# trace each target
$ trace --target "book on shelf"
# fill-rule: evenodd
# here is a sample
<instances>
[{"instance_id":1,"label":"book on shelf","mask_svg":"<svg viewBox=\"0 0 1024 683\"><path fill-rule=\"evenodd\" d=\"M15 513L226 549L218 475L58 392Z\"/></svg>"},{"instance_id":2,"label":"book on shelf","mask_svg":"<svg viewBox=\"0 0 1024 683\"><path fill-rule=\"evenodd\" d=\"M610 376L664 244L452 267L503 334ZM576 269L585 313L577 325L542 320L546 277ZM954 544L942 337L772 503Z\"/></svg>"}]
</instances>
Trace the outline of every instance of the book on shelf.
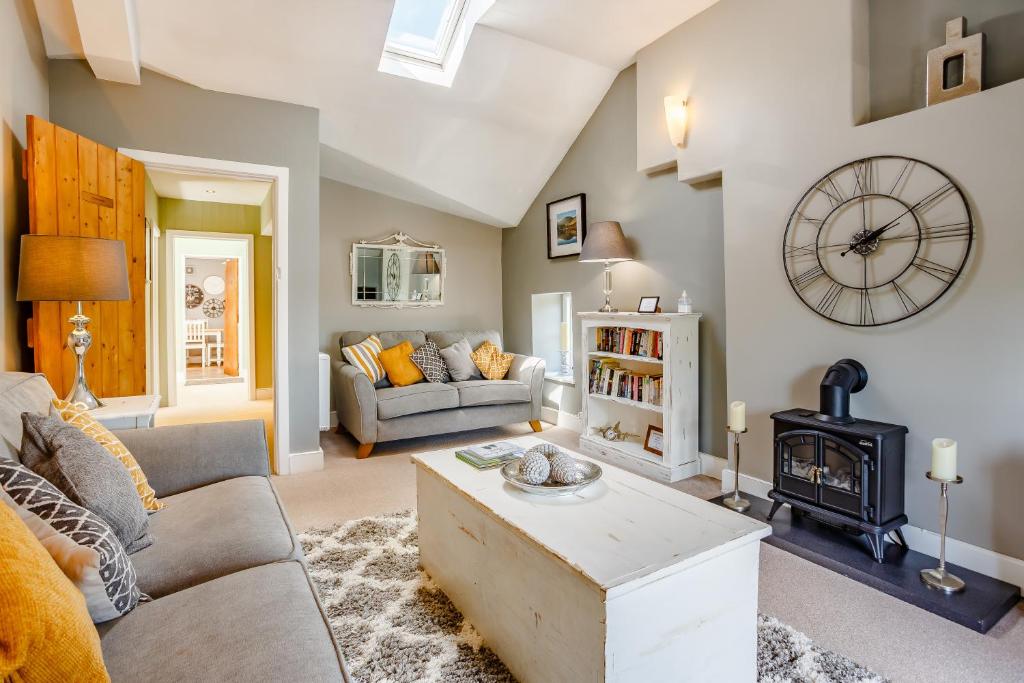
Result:
<instances>
[{"instance_id":1,"label":"book on shelf","mask_svg":"<svg viewBox=\"0 0 1024 683\"><path fill-rule=\"evenodd\" d=\"M607 359L593 359L590 364L589 381L589 390L591 394L619 397L658 406L662 405L663 375L645 373L620 367L618 361Z\"/></svg>"},{"instance_id":2,"label":"book on shelf","mask_svg":"<svg viewBox=\"0 0 1024 683\"><path fill-rule=\"evenodd\" d=\"M494 443L468 447L457 450L455 454L456 458L480 470L491 469L521 457L524 452L523 448L508 442L498 442Z\"/></svg>"},{"instance_id":3,"label":"book on shelf","mask_svg":"<svg viewBox=\"0 0 1024 683\"><path fill-rule=\"evenodd\" d=\"M595 350L599 352L612 353L663 360L663 335L660 331L620 327L597 327L595 331Z\"/></svg>"}]
</instances>

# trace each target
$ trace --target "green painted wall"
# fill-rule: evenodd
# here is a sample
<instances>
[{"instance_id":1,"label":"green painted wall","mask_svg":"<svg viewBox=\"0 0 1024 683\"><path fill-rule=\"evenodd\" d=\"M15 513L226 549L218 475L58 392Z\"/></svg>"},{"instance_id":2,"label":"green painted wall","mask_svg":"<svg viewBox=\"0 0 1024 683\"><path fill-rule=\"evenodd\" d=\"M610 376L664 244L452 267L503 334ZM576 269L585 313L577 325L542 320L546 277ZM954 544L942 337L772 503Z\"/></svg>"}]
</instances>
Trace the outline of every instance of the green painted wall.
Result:
<instances>
[{"instance_id":1,"label":"green painted wall","mask_svg":"<svg viewBox=\"0 0 1024 683\"><path fill-rule=\"evenodd\" d=\"M168 230L183 230L254 235L254 271L255 380L257 388L269 388L273 386L272 237L260 235L261 221L261 206L255 206L193 201L160 197L158 201L158 224L161 230L159 271L160 291L166 294L169 280L166 272L166 239L164 232ZM166 386L166 334L161 334L164 339L160 354L163 373L161 386ZM160 316L166 315L166 297L162 295Z\"/></svg>"}]
</instances>

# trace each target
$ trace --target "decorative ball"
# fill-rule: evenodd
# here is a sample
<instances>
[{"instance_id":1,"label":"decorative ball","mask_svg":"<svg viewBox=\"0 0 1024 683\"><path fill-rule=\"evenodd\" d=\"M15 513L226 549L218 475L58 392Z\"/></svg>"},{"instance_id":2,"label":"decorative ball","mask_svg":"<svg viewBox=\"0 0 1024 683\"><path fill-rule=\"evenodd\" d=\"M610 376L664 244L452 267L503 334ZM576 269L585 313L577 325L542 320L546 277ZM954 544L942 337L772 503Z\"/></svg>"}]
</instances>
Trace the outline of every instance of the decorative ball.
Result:
<instances>
[{"instance_id":1,"label":"decorative ball","mask_svg":"<svg viewBox=\"0 0 1024 683\"><path fill-rule=\"evenodd\" d=\"M562 452L556 445L549 443L543 443L538 445L534 446L527 450L527 453L538 453L543 455L550 459L562 453Z\"/></svg>"},{"instance_id":2,"label":"decorative ball","mask_svg":"<svg viewBox=\"0 0 1024 683\"><path fill-rule=\"evenodd\" d=\"M541 453L528 451L520 461L519 468L520 474L525 481L530 484L537 485L543 484L547 480L551 470L551 466L546 456Z\"/></svg>"},{"instance_id":3,"label":"decorative ball","mask_svg":"<svg viewBox=\"0 0 1024 683\"><path fill-rule=\"evenodd\" d=\"M576 461L573 457L565 453L560 453L553 457L550 464L550 475L553 481L560 484L574 484L579 482L583 478Z\"/></svg>"}]
</instances>

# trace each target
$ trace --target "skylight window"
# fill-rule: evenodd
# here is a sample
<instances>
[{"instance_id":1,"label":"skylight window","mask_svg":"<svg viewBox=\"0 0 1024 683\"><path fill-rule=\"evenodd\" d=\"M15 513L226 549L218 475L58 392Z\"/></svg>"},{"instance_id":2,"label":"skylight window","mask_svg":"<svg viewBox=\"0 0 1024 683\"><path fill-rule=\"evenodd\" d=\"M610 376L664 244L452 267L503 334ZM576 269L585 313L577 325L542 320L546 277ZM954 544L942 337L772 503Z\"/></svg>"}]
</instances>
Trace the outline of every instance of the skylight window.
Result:
<instances>
[{"instance_id":1,"label":"skylight window","mask_svg":"<svg viewBox=\"0 0 1024 683\"><path fill-rule=\"evenodd\" d=\"M451 87L475 24L493 4L496 0L395 0L394 7L379 68L381 72L447 87Z\"/></svg>"}]
</instances>

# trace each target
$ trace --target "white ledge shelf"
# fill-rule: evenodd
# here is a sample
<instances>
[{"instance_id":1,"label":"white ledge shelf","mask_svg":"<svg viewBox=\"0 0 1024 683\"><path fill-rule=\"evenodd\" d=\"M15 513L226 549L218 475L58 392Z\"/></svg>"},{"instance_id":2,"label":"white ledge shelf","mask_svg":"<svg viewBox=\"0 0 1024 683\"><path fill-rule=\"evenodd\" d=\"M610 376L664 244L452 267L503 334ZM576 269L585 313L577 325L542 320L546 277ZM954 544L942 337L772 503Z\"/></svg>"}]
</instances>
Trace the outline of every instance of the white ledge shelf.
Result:
<instances>
[{"instance_id":1,"label":"white ledge shelf","mask_svg":"<svg viewBox=\"0 0 1024 683\"><path fill-rule=\"evenodd\" d=\"M657 364L663 364L663 360L657 358L637 355L623 354L614 352L592 351L587 354L592 357L601 357L626 360L643 362Z\"/></svg>"},{"instance_id":2,"label":"white ledge shelf","mask_svg":"<svg viewBox=\"0 0 1024 683\"><path fill-rule=\"evenodd\" d=\"M621 397L602 394L591 393L587 395L592 398L614 402L642 409L660 413L663 411L663 406L644 402L637 401Z\"/></svg>"}]
</instances>

